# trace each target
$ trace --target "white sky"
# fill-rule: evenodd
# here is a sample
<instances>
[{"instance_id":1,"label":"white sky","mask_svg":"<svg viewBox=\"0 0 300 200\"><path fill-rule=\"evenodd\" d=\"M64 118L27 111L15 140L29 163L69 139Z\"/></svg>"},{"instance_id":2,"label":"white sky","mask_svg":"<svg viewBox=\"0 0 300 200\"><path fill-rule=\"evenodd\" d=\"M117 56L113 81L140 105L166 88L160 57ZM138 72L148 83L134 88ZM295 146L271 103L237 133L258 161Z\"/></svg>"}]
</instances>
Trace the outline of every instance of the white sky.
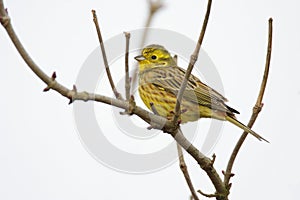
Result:
<instances>
[{"instance_id":1,"label":"white sky","mask_svg":"<svg viewBox=\"0 0 300 200\"><path fill-rule=\"evenodd\" d=\"M233 184L230 199L296 199L300 187L299 136L298 125L300 121L299 113L300 89L298 56L300 52L299 1L294 0L282 1L275 0L230 1L214 1L203 47L216 66L222 80L226 96L232 105L241 112L239 119L246 123L250 116L259 88L264 66L267 40L267 23L269 16L274 18L273 49L270 74L264 100L264 106L253 129L269 140L270 144L262 143L251 137L247 139L238 156L233 171L236 175L232 179ZM1 92L0 161L0 199L13 200L19 199L44 200L117 199L173 199L188 200L189 190L176 163L162 170L150 174L134 175L115 171L99 163L91 156L83 145L77 133L73 115L73 110L66 99L54 92L43 93L44 84L32 73L19 56L3 28L0 29L0 49L2 74L0 88ZM17 33L32 57L49 75L56 70L60 82L69 87L74 83L83 63L92 51L98 46L98 42L90 10L96 9L102 29L102 36L106 40L120 33L143 27L146 15L146 1L137 0L123 1L112 0L88 1L57 1L12 0L5 2ZM165 8L154 17L153 27L172 30L195 40L197 39L206 7L206 1L195 1L165 0ZM228 158L241 131L227 122L223 128L222 136L213 151L217 156L215 166L219 172L225 169ZM196 187L208 192L214 191L209 181L193 160L186 156L191 175ZM115 137L115 144L120 145L120 149L126 148L127 140L124 135L119 139ZM158 135L162 141L169 141L168 135ZM100 105L100 110L110 107ZM131 55L131 64L135 63ZM197 140L195 146L202 142Z\"/></svg>"}]
</instances>

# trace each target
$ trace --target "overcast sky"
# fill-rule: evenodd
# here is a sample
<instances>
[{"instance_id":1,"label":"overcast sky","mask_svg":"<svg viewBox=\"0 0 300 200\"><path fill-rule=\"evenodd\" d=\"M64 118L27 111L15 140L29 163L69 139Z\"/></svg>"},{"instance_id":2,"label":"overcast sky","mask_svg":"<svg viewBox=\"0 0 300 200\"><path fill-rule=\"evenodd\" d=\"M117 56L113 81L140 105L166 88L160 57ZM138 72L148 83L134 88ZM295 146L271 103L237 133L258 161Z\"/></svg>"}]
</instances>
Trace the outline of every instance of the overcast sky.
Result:
<instances>
[{"instance_id":1,"label":"overcast sky","mask_svg":"<svg viewBox=\"0 0 300 200\"><path fill-rule=\"evenodd\" d=\"M163 199L189 200L189 191L177 162L168 162L150 169L140 170L138 174L124 168L127 163L137 166L144 166L137 160L132 160L113 154L99 143L96 149L120 164L117 168L93 153L92 147L85 143L85 135L88 139L89 126L82 132L78 124L86 124L94 116L103 136L111 145L122 152L142 156L161 151L167 146L176 150L171 138L163 133L146 131L147 125L134 117L118 116L119 110L97 103L76 103L91 105L95 116L80 115L82 121L78 122L77 113L64 97L53 91L42 93L45 86L29 69L18 54L2 27L0 31L1 79L0 88L1 92L0 161L0 199L10 200L25 199L37 200L42 199L56 200L69 199L76 200L121 199L142 200ZM230 105L242 113L237 117L242 122L247 123L257 96L264 68L267 40L268 18L273 17L273 49L270 73L264 99L264 107L255 124L253 129L269 140L270 144L260 142L250 135L238 155L234 166L230 199L297 199L300 186L299 138L300 108L299 54L300 50L299 1L294 0L238 1L213 1L210 19L202 47L218 73L215 80L211 81L204 74L198 73L211 85L218 87L219 80ZM78 79L94 53L97 52L98 41L90 10L95 9L98 15L103 37L107 43L119 41L124 31L136 33L136 29L143 28L147 14L147 2L139 0L119 1L115 0L85 1L59 1L12 0L4 2L12 19L12 23L23 44L37 64L47 73L57 72L57 80L68 87L72 86ZM174 36L196 42L205 13L207 1L196 1L164 0L165 7L154 17L152 27L163 29L163 33L173 32L161 42L159 38L161 33L153 32L151 43L156 42L170 47L175 44L187 49L188 42L174 41ZM241 133L239 129L228 123L224 123L221 132L213 149L207 155L217 154L215 166L219 173L226 168L226 163L233 148ZM208 193L215 192L206 175L188 155L185 155L194 186ZM192 141L200 149L211 122L208 118L191 125L185 125L183 128L196 130L197 134ZM119 49L111 52L112 72L118 82L122 79L123 67L123 54L112 54L125 49L123 40ZM112 95L106 77L100 74L95 91L108 96ZM159 153L151 158L156 165L162 162ZM136 63L132 57L138 53L133 48L130 57L130 67ZM141 138L131 133L145 131ZM138 40L132 37L132 45L138 44ZM174 49L169 50L180 55L181 51ZM182 56L181 62L183 66L187 57ZM136 96L138 104L142 106L141 101ZM83 85L79 89L86 90ZM130 127L134 131L126 131ZM148 132L149 138L145 137Z\"/></svg>"}]
</instances>

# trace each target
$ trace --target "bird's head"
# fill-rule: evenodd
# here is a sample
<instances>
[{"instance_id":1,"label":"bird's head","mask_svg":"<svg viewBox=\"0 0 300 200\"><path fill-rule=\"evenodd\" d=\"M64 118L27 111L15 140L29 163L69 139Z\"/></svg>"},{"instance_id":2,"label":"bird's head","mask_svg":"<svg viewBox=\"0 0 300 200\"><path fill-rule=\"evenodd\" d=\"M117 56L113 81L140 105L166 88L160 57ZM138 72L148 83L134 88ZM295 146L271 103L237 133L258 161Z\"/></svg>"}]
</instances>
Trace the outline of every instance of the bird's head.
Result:
<instances>
[{"instance_id":1,"label":"bird's head","mask_svg":"<svg viewBox=\"0 0 300 200\"><path fill-rule=\"evenodd\" d=\"M172 66L176 65L175 61L174 60L170 54L164 47L160 45L153 44L148 46L147 46L142 50L142 54L135 57L135 58L139 63L139 71L141 72L146 69L154 68L155 67Z\"/></svg>"}]
</instances>

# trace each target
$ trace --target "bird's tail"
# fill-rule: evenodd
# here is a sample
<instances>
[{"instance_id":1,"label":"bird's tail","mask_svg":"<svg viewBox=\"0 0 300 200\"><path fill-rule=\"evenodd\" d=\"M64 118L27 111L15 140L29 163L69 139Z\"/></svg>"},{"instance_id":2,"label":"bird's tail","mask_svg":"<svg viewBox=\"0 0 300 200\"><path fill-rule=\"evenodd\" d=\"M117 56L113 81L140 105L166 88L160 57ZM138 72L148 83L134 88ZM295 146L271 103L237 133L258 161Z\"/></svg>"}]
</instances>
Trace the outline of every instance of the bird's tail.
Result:
<instances>
[{"instance_id":1,"label":"bird's tail","mask_svg":"<svg viewBox=\"0 0 300 200\"><path fill-rule=\"evenodd\" d=\"M240 122L236 119L232 117L228 116L224 117L226 118L226 120L237 126L247 132L251 134L257 138L257 139L261 141L263 140L269 143L269 141L265 139L258 134L252 130L247 126Z\"/></svg>"}]
</instances>

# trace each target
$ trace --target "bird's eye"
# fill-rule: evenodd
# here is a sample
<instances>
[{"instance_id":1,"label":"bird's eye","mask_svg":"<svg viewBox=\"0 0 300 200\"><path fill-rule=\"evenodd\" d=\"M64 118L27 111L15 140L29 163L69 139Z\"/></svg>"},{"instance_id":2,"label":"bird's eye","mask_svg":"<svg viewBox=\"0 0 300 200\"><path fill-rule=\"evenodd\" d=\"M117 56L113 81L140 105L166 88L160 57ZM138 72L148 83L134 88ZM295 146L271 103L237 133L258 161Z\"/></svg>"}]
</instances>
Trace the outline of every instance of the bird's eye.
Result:
<instances>
[{"instance_id":1,"label":"bird's eye","mask_svg":"<svg viewBox=\"0 0 300 200\"><path fill-rule=\"evenodd\" d=\"M152 59L154 60L158 58L157 57L156 55L152 55L151 58Z\"/></svg>"}]
</instances>

